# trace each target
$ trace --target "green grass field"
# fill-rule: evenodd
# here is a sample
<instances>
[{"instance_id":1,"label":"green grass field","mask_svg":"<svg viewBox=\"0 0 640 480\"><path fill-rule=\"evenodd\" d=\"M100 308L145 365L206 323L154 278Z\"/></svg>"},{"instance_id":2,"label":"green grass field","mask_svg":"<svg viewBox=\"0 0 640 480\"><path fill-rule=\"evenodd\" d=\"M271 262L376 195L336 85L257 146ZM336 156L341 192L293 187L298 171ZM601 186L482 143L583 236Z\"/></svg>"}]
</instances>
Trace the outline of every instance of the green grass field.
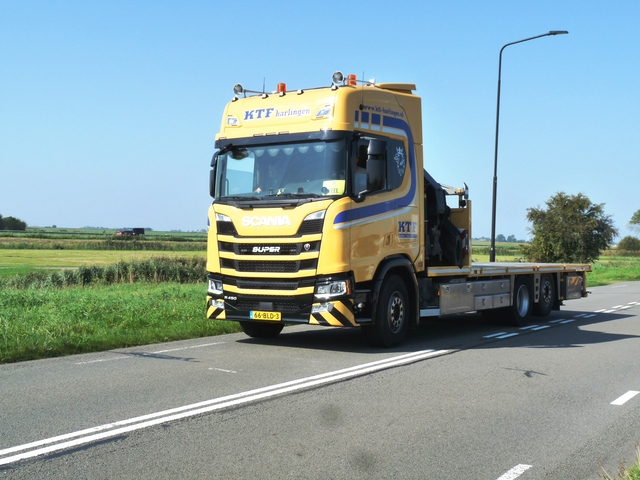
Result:
<instances>
[{"instance_id":1,"label":"green grass field","mask_svg":"<svg viewBox=\"0 0 640 480\"><path fill-rule=\"evenodd\" d=\"M137 239L115 239L114 235L82 231L49 233L35 232L14 235L0 234L0 363L58 356L240 331L238 323L205 320L205 238L202 234L187 236L156 234ZM594 286L640 279L640 256L624 256L605 251L587 277L587 285ZM496 250L498 261L520 261L518 244L498 244ZM473 246L473 262L488 262L489 246L481 243Z\"/></svg>"}]
</instances>

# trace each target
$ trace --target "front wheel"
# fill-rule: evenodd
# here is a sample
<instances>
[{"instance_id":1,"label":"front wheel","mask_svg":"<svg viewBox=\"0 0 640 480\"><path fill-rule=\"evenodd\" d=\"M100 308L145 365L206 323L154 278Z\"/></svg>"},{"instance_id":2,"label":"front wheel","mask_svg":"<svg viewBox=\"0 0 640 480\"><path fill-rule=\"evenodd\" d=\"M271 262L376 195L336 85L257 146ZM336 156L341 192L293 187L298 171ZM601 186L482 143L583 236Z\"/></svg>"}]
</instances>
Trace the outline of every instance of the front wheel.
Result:
<instances>
[{"instance_id":1,"label":"front wheel","mask_svg":"<svg viewBox=\"0 0 640 480\"><path fill-rule=\"evenodd\" d=\"M253 338L272 338L277 336L282 330L285 324L279 323L271 323L249 322L240 322L241 327L245 334Z\"/></svg>"},{"instance_id":2,"label":"front wheel","mask_svg":"<svg viewBox=\"0 0 640 480\"><path fill-rule=\"evenodd\" d=\"M408 328L411 308L408 302L409 297L404 282L396 275L390 275L384 282L380 292L373 325L362 327L365 334L370 344L374 346L388 347L392 347L401 343L405 336Z\"/></svg>"}]
</instances>

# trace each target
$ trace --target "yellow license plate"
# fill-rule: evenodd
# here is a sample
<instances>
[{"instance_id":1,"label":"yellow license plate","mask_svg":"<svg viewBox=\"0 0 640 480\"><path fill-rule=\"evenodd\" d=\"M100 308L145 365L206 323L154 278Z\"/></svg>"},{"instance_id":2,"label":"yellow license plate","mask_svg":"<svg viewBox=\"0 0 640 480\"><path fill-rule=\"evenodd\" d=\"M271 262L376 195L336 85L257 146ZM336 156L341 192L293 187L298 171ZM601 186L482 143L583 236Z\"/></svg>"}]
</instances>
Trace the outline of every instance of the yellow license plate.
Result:
<instances>
[{"instance_id":1,"label":"yellow license plate","mask_svg":"<svg viewBox=\"0 0 640 480\"><path fill-rule=\"evenodd\" d=\"M279 321L281 320L281 312L265 311L250 311L250 318L256 320Z\"/></svg>"}]
</instances>

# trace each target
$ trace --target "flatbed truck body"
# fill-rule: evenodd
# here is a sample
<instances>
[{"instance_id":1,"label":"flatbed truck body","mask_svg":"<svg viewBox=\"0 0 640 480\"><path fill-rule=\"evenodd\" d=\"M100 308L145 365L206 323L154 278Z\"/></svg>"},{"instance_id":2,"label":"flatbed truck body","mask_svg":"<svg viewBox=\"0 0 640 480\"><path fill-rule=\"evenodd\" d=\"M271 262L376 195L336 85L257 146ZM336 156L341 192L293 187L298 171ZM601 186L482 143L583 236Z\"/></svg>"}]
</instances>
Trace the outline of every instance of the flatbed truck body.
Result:
<instances>
[{"instance_id":1,"label":"flatbed truck body","mask_svg":"<svg viewBox=\"0 0 640 480\"><path fill-rule=\"evenodd\" d=\"M423 158L421 101L413 84L363 82L336 72L330 86L306 90L289 91L283 83L273 93L245 91L241 85L234 86L235 98L226 106L211 165L210 192L214 200L209 210L207 318L239 321L247 334L258 338L278 335L284 324L303 323L330 326L360 327L373 345L392 346L401 343L409 327L424 318L476 311L501 322L523 324L531 314L545 316L568 300L585 297L588 264L472 263L471 227L472 204L467 186L455 188L440 184L427 172Z\"/></svg>"}]
</instances>

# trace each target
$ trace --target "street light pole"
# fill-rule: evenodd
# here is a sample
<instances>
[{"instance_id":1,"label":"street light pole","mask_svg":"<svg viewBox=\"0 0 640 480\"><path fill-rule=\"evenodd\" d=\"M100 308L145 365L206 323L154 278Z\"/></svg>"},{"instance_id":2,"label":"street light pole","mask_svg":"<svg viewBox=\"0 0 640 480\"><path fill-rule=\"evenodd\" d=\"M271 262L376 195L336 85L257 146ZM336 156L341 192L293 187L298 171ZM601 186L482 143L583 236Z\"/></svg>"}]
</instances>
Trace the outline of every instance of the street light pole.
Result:
<instances>
[{"instance_id":1,"label":"street light pole","mask_svg":"<svg viewBox=\"0 0 640 480\"><path fill-rule=\"evenodd\" d=\"M499 68L498 73L497 96L496 121L495 138L494 164L493 187L492 214L491 239L490 254L490 262L495 262L496 214L497 188L497 173L498 151L499 122L500 104L501 74L502 54L505 48L509 46L543 37L564 34L568 34L568 31L560 31L554 30L544 34L505 44L501 49L499 55Z\"/></svg>"}]
</instances>

